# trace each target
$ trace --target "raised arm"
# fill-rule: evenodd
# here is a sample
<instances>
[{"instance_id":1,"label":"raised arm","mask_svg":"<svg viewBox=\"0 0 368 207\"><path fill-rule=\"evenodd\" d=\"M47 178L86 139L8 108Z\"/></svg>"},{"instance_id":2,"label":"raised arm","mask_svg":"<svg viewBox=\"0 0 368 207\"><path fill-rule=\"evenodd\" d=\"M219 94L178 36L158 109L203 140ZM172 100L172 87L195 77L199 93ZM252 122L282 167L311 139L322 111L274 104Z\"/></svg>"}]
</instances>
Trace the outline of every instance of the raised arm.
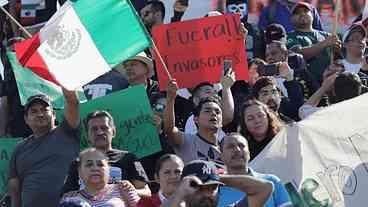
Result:
<instances>
[{"instance_id":1,"label":"raised arm","mask_svg":"<svg viewBox=\"0 0 368 207\"><path fill-rule=\"evenodd\" d=\"M332 74L324 80L321 87L299 108L299 116L302 120L303 119L316 111L318 110L316 109L315 109L318 105L323 97L333 86L335 80L337 76L337 74Z\"/></svg>"},{"instance_id":2,"label":"raised arm","mask_svg":"<svg viewBox=\"0 0 368 207\"><path fill-rule=\"evenodd\" d=\"M322 98L326 93L327 92L332 89L334 83L337 76L337 74L332 74L324 80L320 88L305 102L305 105L308 105L317 106Z\"/></svg>"},{"instance_id":3,"label":"raised arm","mask_svg":"<svg viewBox=\"0 0 368 207\"><path fill-rule=\"evenodd\" d=\"M194 176L188 176L184 177L174 194L168 199L163 203L159 206L162 207L185 207L185 198L196 193L198 189L197 188L192 186L191 183L193 183L202 184L201 180Z\"/></svg>"},{"instance_id":4,"label":"raised arm","mask_svg":"<svg viewBox=\"0 0 368 207\"><path fill-rule=\"evenodd\" d=\"M64 107L65 105L64 111L64 115L65 119L68 123L70 127L75 128L79 127L80 121L79 100L78 96L76 92L77 91L68 91L68 90L64 88L62 89L64 96L65 102Z\"/></svg>"},{"instance_id":5,"label":"raised arm","mask_svg":"<svg viewBox=\"0 0 368 207\"><path fill-rule=\"evenodd\" d=\"M223 114L223 126L225 126L230 123L232 122L234 115L234 102L231 90L232 85L235 83L235 73L230 69L227 74L223 75L221 79L221 84L223 88L222 91L222 102L223 108L222 106Z\"/></svg>"},{"instance_id":6,"label":"raised arm","mask_svg":"<svg viewBox=\"0 0 368 207\"><path fill-rule=\"evenodd\" d=\"M224 183L226 185L240 190L241 191L246 193L247 195L248 202L250 207L263 207L273 190L273 184L265 180L258 179L250 176L244 175L220 175L220 181Z\"/></svg>"},{"instance_id":7,"label":"raised arm","mask_svg":"<svg viewBox=\"0 0 368 207\"><path fill-rule=\"evenodd\" d=\"M302 54L306 60L307 60L316 56L320 54L321 51L327 48L332 47L341 47L341 42L338 37L337 35L331 35L326 38L326 39L311 46L307 47L303 47L298 49L297 52Z\"/></svg>"},{"instance_id":8,"label":"raised arm","mask_svg":"<svg viewBox=\"0 0 368 207\"><path fill-rule=\"evenodd\" d=\"M172 145L180 145L184 143L184 133L179 130L175 125L175 115L174 106L178 88L175 78L168 83L167 92L167 105L164 112L164 130L168 137L169 141Z\"/></svg>"}]
</instances>

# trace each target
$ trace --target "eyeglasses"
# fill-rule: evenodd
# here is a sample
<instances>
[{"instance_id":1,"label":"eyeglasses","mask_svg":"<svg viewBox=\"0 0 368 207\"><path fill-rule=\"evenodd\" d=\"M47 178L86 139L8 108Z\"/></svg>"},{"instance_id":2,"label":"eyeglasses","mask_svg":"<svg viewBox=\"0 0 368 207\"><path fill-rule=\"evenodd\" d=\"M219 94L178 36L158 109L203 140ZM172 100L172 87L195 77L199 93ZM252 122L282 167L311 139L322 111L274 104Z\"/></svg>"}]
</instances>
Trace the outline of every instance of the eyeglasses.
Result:
<instances>
[{"instance_id":1,"label":"eyeglasses","mask_svg":"<svg viewBox=\"0 0 368 207\"><path fill-rule=\"evenodd\" d=\"M259 93L260 97L261 96L276 95L280 93L279 92L277 89L274 89L270 90L261 90Z\"/></svg>"}]
</instances>

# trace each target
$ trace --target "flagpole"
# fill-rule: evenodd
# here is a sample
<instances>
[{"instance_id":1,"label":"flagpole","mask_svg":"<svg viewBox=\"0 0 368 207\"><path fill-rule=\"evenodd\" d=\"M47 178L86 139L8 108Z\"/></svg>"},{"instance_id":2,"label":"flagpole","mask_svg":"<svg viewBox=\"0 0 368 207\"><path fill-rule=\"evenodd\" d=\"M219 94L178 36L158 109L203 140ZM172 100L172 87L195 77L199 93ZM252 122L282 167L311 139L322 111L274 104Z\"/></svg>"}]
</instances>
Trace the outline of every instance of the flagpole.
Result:
<instances>
[{"instance_id":1,"label":"flagpole","mask_svg":"<svg viewBox=\"0 0 368 207\"><path fill-rule=\"evenodd\" d=\"M33 35L29 33L15 18L2 6L0 6L0 8L14 23L25 33L28 38L31 38L32 36Z\"/></svg>"},{"instance_id":2,"label":"flagpole","mask_svg":"<svg viewBox=\"0 0 368 207\"><path fill-rule=\"evenodd\" d=\"M159 58L159 59L163 66L168 76L169 80L172 80L173 79L164 61L163 60L163 59L153 39L151 37L153 48Z\"/></svg>"},{"instance_id":3,"label":"flagpole","mask_svg":"<svg viewBox=\"0 0 368 207\"><path fill-rule=\"evenodd\" d=\"M338 20L340 8L341 6L341 0L337 0L335 9L334 13L334 17L335 17L333 22L332 29L332 33L333 35L337 35ZM331 49L331 64L333 63L334 59L334 51L332 47Z\"/></svg>"}]
</instances>

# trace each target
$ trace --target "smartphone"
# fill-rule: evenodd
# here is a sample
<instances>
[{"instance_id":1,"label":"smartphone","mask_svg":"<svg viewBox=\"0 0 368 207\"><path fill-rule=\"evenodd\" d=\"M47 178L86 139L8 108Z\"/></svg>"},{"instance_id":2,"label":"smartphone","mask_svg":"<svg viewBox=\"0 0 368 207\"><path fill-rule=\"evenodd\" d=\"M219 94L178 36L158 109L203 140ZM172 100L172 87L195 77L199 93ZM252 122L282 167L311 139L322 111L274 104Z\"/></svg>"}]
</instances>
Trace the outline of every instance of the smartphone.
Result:
<instances>
[{"instance_id":1,"label":"smartphone","mask_svg":"<svg viewBox=\"0 0 368 207\"><path fill-rule=\"evenodd\" d=\"M232 67L232 60L224 60L223 69L224 74L227 74L228 72Z\"/></svg>"},{"instance_id":2,"label":"smartphone","mask_svg":"<svg viewBox=\"0 0 368 207\"><path fill-rule=\"evenodd\" d=\"M258 66L258 73L262 76L272 76L279 75L279 68L277 64L265 64L267 65L262 65Z\"/></svg>"},{"instance_id":3,"label":"smartphone","mask_svg":"<svg viewBox=\"0 0 368 207\"><path fill-rule=\"evenodd\" d=\"M291 55L289 56L288 57L288 64L290 68L296 70L294 69L299 69L298 65L299 67L298 60L298 56L296 55Z\"/></svg>"}]
</instances>

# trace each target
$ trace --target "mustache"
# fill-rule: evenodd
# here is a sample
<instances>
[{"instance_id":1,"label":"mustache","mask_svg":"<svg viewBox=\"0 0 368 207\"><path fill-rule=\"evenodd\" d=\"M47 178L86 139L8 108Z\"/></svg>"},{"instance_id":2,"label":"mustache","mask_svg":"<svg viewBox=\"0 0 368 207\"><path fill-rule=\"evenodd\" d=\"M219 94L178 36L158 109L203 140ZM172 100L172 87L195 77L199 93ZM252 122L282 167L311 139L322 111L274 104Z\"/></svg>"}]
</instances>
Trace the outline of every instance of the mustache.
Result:
<instances>
[{"instance_id":1,"label":"mustache","mask_svg":"<svg viewBox=\"0 0 368 207\"><path fill-rule=\"evenodd\" d=\"M233 159L240 158L244 158L244 155L239 154L235 154L230 157Z\"/></svg>"}]
</instances>

